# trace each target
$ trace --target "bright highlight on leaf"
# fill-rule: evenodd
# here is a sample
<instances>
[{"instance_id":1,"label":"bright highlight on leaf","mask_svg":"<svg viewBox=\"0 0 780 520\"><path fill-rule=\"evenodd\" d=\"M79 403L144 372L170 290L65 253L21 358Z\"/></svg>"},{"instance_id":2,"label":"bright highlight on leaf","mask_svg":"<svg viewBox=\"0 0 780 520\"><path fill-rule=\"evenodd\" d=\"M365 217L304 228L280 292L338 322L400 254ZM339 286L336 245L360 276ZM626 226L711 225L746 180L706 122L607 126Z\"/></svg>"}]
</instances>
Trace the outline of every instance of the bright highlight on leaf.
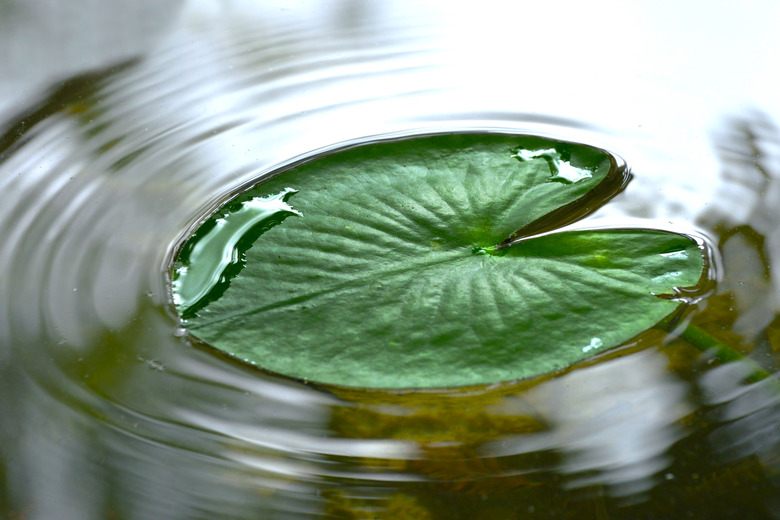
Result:
<instances>
[{"instance_id":1,"label":"bright highlight on leaf","mask_svg":"<svg viewBox=\"0 0 780 520\"><path fill-rule=\"evenodd\" d=\"M423 388L473 385L526 378L558 370L624 343L679 309L682 303L673 298L677 288L697 285L705 265L699 245L684 235L652 230L553 231L594 211L623 188L628 176L609 154L587 146L517 135L453 134L368 144L312 160L268 180L227 204L195 233L183 248L174 267L173 293L178 310L192 334L230 355L276 373L327 384L380 388Z\"/></svg>"},{"instance_id":2,"label":"bright highlight on leaf","mask_svg":"<svg viewBox=\"0 0 780 520\"><path fill-rule=\"evenodd\" d=\"M181 266L177 269L174 284L174 302L181 309L183 318L190 317L197 310L222 294L226 289L230 281L244 266L244 253L264 231L279 223L288 215L302 215L287 204L286 200L295 190L288 188L277 194L263 197L255 197L241 203L239 209L229 210L222 214L214 216L208 224L204 225L188 243L180 255Z\"/></svg>"}]
</instances>

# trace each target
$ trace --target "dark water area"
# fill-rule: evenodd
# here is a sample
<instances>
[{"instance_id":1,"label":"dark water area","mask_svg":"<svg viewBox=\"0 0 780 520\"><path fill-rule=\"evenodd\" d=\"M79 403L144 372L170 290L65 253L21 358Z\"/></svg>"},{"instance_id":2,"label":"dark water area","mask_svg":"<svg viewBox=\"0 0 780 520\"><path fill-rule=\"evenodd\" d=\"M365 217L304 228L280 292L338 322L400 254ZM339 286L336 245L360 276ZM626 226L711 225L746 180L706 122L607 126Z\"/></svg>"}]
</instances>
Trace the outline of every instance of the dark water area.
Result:
<instances>
[{"instance_id":1,"label":"dark water area","mask_svg":"<svg viewBox=\"0 0 780 520\"><path fill-rule=\"evenodd\" d=\"M780 7L758 1L740 5L569 3L535 5L489 2L468 9L430 2L277 2L223 1L100 3L71 7L52 0L0 0L0 517L12 519L533 519L780 518L780 289L776 269L780 267L780 82L770 62L780 48ZM407 393L328 389L268 374L218 354L188 335L176 316L169 291L173 254L204 218L230 196L301 157L377 136L490 130L541 135L602 147L624 158L634 178L623 192L588 219L589 225L630 225L692 231L707 236L716 251L713 292L693 304L685 319L744 357L700 351L675 334L652 329L625 347L563 374L539 380L472 389Z\"/></svg>"}]
</instances>

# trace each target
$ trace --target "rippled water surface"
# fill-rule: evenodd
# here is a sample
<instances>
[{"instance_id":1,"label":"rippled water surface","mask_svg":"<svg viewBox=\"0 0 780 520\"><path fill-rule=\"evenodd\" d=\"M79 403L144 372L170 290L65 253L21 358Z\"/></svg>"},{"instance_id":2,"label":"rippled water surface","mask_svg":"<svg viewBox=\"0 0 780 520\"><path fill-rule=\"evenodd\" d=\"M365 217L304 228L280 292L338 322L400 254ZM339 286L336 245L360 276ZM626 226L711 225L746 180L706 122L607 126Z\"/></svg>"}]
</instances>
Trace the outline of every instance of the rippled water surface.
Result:
<instances>
[{"instance_id":1,"label":"rippled water surface","mask_svg":"<svg viewBox=\"0 0 780 520\"><path fill-rule=\"evenodd\" d=\"M780 49L780 7L757 0L737 7L692 3L483 3L469 7L433 2L276 2L224 1L97 3L75 8L50 0L0 1L0 486L0 512L11 519L262 519L780 518L780 303L776 268L780 267L780 96L780 82L771 61ZM169 270L176 247L225 199L286 163L347 142L381 136L451 130L489 130L538 134L600 146L624 157L635 178L625 191L591 217L594 225L614 222L702 232L718 250L714 293L691 308L689 320L746 358L730 361L658 331L650 331L620 353L543 381L470 390L402 394L325 389L274 376L234 362L197 343L177 321L170 299Z\"/></svg>"}]
</instances>

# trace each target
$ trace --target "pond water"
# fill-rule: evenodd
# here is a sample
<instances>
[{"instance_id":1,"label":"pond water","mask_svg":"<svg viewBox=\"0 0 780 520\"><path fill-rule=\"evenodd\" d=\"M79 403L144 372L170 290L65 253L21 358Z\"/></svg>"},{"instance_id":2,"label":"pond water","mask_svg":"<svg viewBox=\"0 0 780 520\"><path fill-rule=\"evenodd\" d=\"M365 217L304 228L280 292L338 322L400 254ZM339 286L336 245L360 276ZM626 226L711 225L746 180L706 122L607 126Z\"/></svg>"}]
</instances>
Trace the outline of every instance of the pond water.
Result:
<instances>
[{"instance_id":1,"label":"pond water","mask_svg":"<svg viewBox=\"0 0 780 520\"><path fill-rule=\"evenodd\" d=\"M262 519L780 518L780 277L780 218L780 82L770 60L780 49L780 6L756 0L741 4L560 2L525 5L488 1L470 9L437 2L254 2L250 1L94 2L75 8L50 0L0 0L0 510L10 519ZM693 305L687 319L745 357L729 361L653 329L619 352L554 378L478 389L402 394L325 389L254 370L200 345L181 327L171 304L169 272L174 252L203 219L231 195L298 157L376 135L484 130L542 135L599 146L624 158L634 177L626 190L590 218L591 225L626 224L702 233L719 252L712 268L717 282L710 296Z\"/></svg>"}]
</instances>

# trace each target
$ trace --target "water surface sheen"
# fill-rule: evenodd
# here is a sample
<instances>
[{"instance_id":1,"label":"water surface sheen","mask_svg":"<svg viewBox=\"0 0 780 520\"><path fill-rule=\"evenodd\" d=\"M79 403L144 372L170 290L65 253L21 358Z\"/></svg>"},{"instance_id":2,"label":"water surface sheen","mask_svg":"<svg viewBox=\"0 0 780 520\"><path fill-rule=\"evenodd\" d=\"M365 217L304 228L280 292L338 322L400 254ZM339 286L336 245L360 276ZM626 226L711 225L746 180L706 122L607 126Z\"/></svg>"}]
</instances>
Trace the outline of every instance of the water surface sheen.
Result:
<instances>
[{"instance_id":1,"label":"water surface sheen","mask_svg":"<svg viewBox=\"0 0 780 520\"><path fill-rule=\"evenodd\" d=\"M776 29L780 11L760 1L733 11L710 6L706 13L670 2L625 6L575 3L527 7L488 3L475 12L421 2L274 3L189 1L134 11L68 10L46 0L0 3L0 261L0 516L17 519L307 519L780 518L780 415L778 290L780 173L780 85L767 63L780 47ZM620 352L566 374L533 383L411 395L325 389L261 372L223 357L188 336L173 312L169 274L173 254L191 232L228 197L286 164L316 152L372 137L450 130L531 133L582 142L613 151L627 160L635 178L624 192L588 219L588 225L635 225L700 231L719 249L712 295L694 304L687 320L747 357L733 362L703 353L661 331L650 331ZM554 182L577 182L581 173L562 171Z\"/></svg>"}]
</instances>

